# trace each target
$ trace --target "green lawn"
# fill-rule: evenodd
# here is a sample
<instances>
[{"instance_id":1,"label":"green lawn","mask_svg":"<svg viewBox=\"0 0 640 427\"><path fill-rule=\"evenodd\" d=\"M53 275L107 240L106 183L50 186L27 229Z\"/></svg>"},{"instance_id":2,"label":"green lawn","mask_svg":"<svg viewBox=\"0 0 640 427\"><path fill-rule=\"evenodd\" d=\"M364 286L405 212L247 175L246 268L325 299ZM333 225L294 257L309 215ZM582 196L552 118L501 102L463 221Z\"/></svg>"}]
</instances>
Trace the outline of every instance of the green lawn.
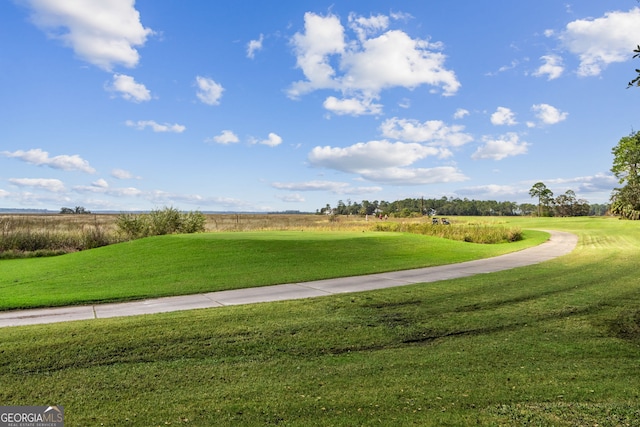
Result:
<instances>
[{"instance_id":1,"label":"green lawn","mask_svg":"<svg viewBox=\"0 0 640 427\"><path fill-rule=\"evenodd\" d=\"M304 426L412 425L427 426L485 425L490 426L636 426L640 424L640 293L637 262L640 245L640 223L601 219L511 219L505 221L526 227L572 231L581 237L574 253L539 265L460 279L367 292L310 299L113 319L0 329L0 405L63 405L69 426L176 425L208 426L271 425Z\"/></svg>"},{"instance_id":2,"label":"green lawn","mask_svg":"<svg viewBox=\"0 0 640 427\"><path fill-rule=\"evenodd\" d=\"M472 244L406 233L360 232L231 232L159 236L56 257L7 260L0 260L0 310L126 300L197 293L276 284L290 283L452 263L493 256L538 244L549 237L545 232L527 232L524 241L492 245Z\"/></svg>"}]
</instances>

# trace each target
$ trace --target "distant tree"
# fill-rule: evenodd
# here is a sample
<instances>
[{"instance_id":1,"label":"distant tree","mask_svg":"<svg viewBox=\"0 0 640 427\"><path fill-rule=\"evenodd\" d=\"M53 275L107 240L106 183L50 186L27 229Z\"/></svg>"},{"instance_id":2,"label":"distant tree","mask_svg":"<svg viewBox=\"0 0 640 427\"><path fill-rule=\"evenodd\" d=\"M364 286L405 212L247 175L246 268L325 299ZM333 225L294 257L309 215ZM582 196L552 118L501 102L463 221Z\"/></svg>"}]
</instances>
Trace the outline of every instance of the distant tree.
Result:
<instances>
[{"instance_id":1,"label":"distant tree","mask_svg":"<svg viewBox=\"0 0 640 427\"><path fill-rule=\"evenodd\" d=\"M567 190L565 193L557 197L554 201L554 206L556 215L565 217L570 216L584 216L589 215L590 210L590 206L587 200L577 198L575 192L572 190Z\"/></svg>"},{"instance_id":2,"label":"distant tree","mask_svg":"<svg viewBox=\"0 0 640 427\"><path fill-rule=\"evenodd\" d=\"M615 188L611 197L611 212L615 214L620 215L624 218L637 220L640 219L640 132L633 132L628 136L621 138L619 142L612 150L614 157L614 161L611 170L618 179L619 184L624 184L619 188Z\"/></svg>"},{"instance_id":3,"label":"distant tree","mask_svg":"<svg viewBox=\"0 0 640 427\"><path fill-rule=\"evenodd\" d=\"M80 206L76 206L75 209L65 207L61 208L60 213L61 214L90 214L91 212Z\"/></svg>"},{"instance_id":4,"label":"distant tree","mask_svg":"<svg viewBox=\"0 0 640 427\"><path fill-rule=\"evenodd\" d=\"M587 215L596 216L603 216L607 214L609 210L610 206L607 204L591 204L589 210L589 214Z\"/></svg>"},{"instance_id":5,"label":"distant tree","mask_svg":"<svg viewBox=\"0 0 640 427\"><path fill-rule=\"evenodd\" d=\"M538 198L538 216L542 216L542 206L548 208L553 199L553 192L547 188L545 184L541 182L536 182L530 190L529 193L532 198Z\"/></svg>"},{"instance_id":6,"label":"distant tree","mask_svg":"<svg viewBox=\"0 0 640 427\"><path fill-rule=\"evenodd\" d=\"M534 214L537 210L537 209L536 205L529 203L523 203L518 206L518 210L521 215L530 215Z\"/></svg>"}]
</instances>

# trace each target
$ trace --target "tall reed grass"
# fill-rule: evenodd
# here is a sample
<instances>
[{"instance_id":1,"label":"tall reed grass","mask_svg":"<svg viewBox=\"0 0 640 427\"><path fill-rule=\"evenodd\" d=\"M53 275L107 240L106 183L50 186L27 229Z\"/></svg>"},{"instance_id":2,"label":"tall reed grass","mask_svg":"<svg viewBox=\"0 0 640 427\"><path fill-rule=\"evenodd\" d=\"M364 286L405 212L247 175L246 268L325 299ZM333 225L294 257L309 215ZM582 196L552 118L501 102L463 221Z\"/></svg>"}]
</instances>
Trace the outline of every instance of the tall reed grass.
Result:
<instances>
[{"instance_id":1,"label":"tall reed grass","mask_svg":"<svg viewBox=\"0 0 640 427\"><path fill-rule=\"evenodd\" d=\"M306 214L220 214L180 213L174 209L166 209L149 216L128 214L52 215L0 215L0 258L11 258L55 255L94 248L159 233L187 232L270 231L302 230L317 231L384 231L407 232L477 243L494 243L518 241L522 239L522 231L518 228L511 228L496 224L460 222L454 218L451 225L433 225L430 218L390 218L384 221L373 217L349 216L333 216Z\"/></svg>"},{"instance_id":2,"label":"tall reed grass","mask_svg":"<svg viewBox=\"0 0 640 427\"><path fill-rule=\"evenodd\" d=\"M56 255L104 246L118 242L122 240L115 231L112 219L97 215L72 216L68 215L6 215L0 217L0 259Z\"/></svg>"},{"instance_id":3,"label":"tall reed grass","mask_svg":"<svg viewBox=\"0 0 640 427\"><path fill-rule=\"evenodd\" d=\"M389 231L406 232L426 235L467 242L486 244L505 243L519 241L523 239L523 234L521 229L517 227L508 227L500 225L493 225L474 223L463 223L459 224L455 223L448 225L441 224L406 222L386 222L376 224L375 230L380 231Z\"/></svg>"}]
</instances>

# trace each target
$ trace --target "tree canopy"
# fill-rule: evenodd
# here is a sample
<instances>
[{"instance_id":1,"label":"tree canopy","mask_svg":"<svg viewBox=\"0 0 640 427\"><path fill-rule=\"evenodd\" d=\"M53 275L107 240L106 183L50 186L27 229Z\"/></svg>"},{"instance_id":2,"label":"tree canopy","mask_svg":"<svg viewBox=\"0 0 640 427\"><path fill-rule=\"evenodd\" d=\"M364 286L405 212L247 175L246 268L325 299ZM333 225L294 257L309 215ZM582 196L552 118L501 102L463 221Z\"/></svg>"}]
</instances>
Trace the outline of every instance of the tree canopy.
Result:
<instances>
[{"instance_id":1,"label":"tree canopy","mask_svg":"<svg viewBox=\"0 0 640 427\"><path fill-rule=\"evenodd\" d=\"M621 215L624 218L637 220L640 219L640 132L633 132L628 136L621 138L619 142L612 150L614 157L613 165L611 169L612 172L623 186L614 190L611 197L611 207L612 213Z\"/></svg>"},{"instance_id":2,"label":"tree canopy","mask_svg":"<svg viewBox=\"0 0 640 427\"><path fill-rule=\"evenodd\" d=\"M533 185L529 192L530 195L533 199L534 197L538 198L538 216L542 216L543 212L541 211L543 206L549 210L549 206L553 199L553 192L547 188L545 184L541 182L537 182L537 183Z\"/></svg>"}]
</instances>

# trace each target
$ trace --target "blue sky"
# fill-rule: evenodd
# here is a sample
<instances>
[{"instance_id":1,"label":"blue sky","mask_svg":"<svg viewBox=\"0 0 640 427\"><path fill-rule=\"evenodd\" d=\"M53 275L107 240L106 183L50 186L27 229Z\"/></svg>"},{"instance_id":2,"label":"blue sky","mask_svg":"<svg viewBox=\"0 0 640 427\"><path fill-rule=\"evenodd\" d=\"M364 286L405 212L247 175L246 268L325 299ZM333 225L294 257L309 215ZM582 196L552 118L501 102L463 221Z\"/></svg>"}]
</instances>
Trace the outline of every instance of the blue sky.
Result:
<instances>
[{"instance_id":1,"label":"blue sky","mask_svg":"<svg viewBox=\"0 0 640 427\"><path fill-rule=\"evenodd\" d=\"M631 58L640 38L640 4L634 0L430 1L238 1L116 0L109 1L19 0L0 3L0 207L54 209L82 206L90 210L137 210L172 206L184 210L223 211L312 211L338 202L452 197L534 203L527 191L540 180L558 196L569 189L590 203L606 203L617 181L611 176L612 146L639 126L640 89L626 88L640 62Z\"/></svg>"}]
</instances>

